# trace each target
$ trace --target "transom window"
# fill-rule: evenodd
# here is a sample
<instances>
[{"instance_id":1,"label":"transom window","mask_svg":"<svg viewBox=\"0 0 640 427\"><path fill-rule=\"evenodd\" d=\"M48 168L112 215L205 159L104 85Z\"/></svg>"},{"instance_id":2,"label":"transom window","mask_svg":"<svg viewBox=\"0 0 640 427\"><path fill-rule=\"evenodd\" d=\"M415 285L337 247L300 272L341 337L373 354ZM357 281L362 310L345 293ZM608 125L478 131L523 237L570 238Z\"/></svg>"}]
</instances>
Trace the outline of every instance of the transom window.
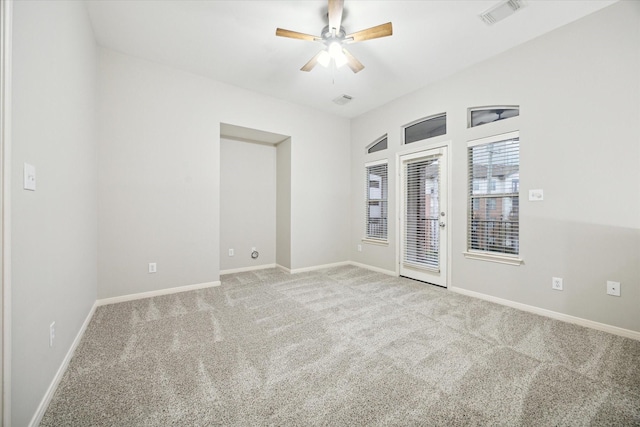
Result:
<instances>
[{"instance_id":1,"label":"transom window","mask_svg":"<svg viewBox=\"0 0 640 427\"><path fill-rule=\"evenodd\" d=\"M384 136L378 139L367 147L367 153L369 154L387 149L388 141L387 135L385 134Z\"/></svg>"},{"instance_id":2,"label":"transom window","mask_svg":"<svg viewBox=\"0 0 640 427\"><path fill-rule=\"evenodd\" d=\"M519 106L491 106L487 107L476 107L468 109L468 127L474 127L489 123L506 119L513 117L519 116Z\"/></svg>"},{"instance_id":3,"label":"transom window","mask_svg":"<svg viewBox=\"0 0 640 427\"><path fill-rule=\"evenodd\" d=\"M442 113L434 116L432 116L405 127L404 130L404 144L407 144L426 139L446 134L447 131L446 126L446 113Z\"/></svg>"}]
</instances>

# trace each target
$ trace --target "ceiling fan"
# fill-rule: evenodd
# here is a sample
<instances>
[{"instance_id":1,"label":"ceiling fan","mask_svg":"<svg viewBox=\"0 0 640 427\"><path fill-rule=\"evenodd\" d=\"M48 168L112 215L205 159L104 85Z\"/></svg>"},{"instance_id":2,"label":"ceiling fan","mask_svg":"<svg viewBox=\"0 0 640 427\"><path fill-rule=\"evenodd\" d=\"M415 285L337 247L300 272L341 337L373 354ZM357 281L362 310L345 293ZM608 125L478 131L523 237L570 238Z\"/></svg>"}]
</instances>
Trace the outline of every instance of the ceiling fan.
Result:
<instances>
[{"instance_id":1,"label":"ceiling fan","mask_svg":"<svg viewBox=\"0 0 640 427\"><path fill-rule=\"evenodd\" d=\"M319 63L326 68L333 61L338 68L346 64L355 74L364 68L363 64L346 50L344 45L352 43L384 37L392 35L392 26L391 22L373 27L353 33L347 35L344 29L341 25L344 7L344 0L328 0L328 18L329 24L322 29L321 36L315 36L307 34L279 28L276 29L276 36L318 42L323 44L324 48L308 61L300 70L309 72Z\"/></svg>"}]
</instances>

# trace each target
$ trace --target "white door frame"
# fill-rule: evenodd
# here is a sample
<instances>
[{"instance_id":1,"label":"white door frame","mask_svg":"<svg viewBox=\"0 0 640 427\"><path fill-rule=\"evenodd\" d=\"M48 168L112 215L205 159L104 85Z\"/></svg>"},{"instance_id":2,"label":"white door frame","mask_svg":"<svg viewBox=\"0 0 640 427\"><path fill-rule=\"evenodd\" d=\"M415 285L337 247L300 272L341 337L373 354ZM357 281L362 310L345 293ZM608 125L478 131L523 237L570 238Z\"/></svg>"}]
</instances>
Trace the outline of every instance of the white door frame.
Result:
<instances>
[{"instance_id":1,"label":"white door frame","mask_svg":"<svg viewBox=\"0 0 640 427\"><path fill-rule=\"evenodd\" d=\"M451 192L452 182L452 149L451 151L452 142L449 140L423 145L418 142L414 143L416 146L410 148L396 153L396 211L396 219L395 223L396 237L396 275L399 276L400 272L401 255L402 251L401 247L402 243L401 216L403 215L402 208L402 172L402 157L408 155L441 148L447 148L446 178L447 184L447 200L446 207L448 219L444 230L447 240L447 247L446 254L447 260L446 264L447 288L451 287L451 259L452 253L451 226L452 222L451 218L452 190Z\"/></svg>"},{"instance_id":2,"label":"white door frame","mask_svg":"<svg viewBox=\"0 0 640 427\"><path fill-rule=\"evenodd\" d=\"M1 282L0 302L1 344L0 355L1 372L0 381L0 424L6 426L11 425L11 289L11 265L10 208L11 140L11 79L12 57L11 51L12 41L12 18L13 0L3 0L0 4L0 19L2 30L0 34L0 174L0 243L2 254L0 258L0 278Z\"/></svg>"}]
</instances>

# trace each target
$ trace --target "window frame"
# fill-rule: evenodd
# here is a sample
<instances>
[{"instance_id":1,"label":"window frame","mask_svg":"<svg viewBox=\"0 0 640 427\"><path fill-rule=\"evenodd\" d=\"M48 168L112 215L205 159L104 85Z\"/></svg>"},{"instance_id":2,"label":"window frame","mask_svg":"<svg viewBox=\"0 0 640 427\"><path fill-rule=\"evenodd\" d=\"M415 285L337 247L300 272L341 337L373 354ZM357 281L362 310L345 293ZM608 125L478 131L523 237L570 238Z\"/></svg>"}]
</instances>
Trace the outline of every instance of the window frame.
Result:
<instances>
[{"instance_id":1,"label":"window frame","mask_svg":"<svg viewBox=\"0 0 640 427\"><path fill-rule=\"evenodd\" d=\"M473 164L469 157L470 149L474 147L510 140L517 138L519 143L518 148L518 153L520 153L520 131L513 131L487 137L467 141L467 171L468 175L467 184L467 206L466 249L463 253L466 258L471 259L487 261L517 266L525 263L521 257L520 245L516 254L510 254L505 252L489 251L474 249L470 248L471 219L473 214L473 207L474 201L481 200L477 197L473 197ZM518 206L520 206L520 189L518 180L518 192L513 192L508 194L517 194ZM520 213L518 210L518 241L520 244ZM518 161L518 174L521 170L521 161ZM480 205L480 201L476 204Z\"/></svg>"},{"instance_id":2,"label":"window frame","mask_svg":"<svg viewBox=\"0 0 640 427\"><path fill-rule=\"evenodd\" d=\"M365 183L364 206L365 210L364 215L364 236L361 240L366 243L381 245L388 245L389 241L389 211L388 207L389 201L389 162L387 158L365 163ZM386 221L385 233L384 238L379 238L371 235L370 230L370 226L371 220L369 206L372 201L378 201L384 204L386 203L386 209L381 204L381 220ZM386 165L386 195L383 189L382 180L381 182L381 195L380 199L370 199L370 168L383 165Z\"/></svg>"}]
</instances>

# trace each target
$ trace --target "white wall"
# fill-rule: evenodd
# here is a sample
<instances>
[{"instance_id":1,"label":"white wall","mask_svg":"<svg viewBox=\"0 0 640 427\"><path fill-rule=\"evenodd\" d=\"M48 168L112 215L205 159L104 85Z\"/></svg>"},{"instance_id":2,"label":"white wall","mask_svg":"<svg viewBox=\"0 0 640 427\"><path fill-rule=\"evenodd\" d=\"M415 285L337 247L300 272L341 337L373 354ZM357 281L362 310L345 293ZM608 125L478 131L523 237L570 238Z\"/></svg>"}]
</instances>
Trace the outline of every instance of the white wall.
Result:
<instances>
[{"instance_id":1,"label":"white wall","mask_svg":"<svg viewBox=\"0 0 640 427\"><path fill-rule=\"evenodd\" d=\"M192 74L103 49L100 55L98 100L99 134L99 201L98 296L104 298L219 280L220 262L220 192L220 122L291 136L291 267L295 269L347 260L350 206L349 175L349 121L203 78ZM157 262L158 273L147 274L148 262Z\"/></svg>"},{"instance_id":2,"label":"white wall","mask_svg":"<svg viewBox=\"0 0 640 427\"><path fill-rule=\"evenodd\" d=\"M12 385L12 426L23 426L28 424L96 299L97 279L96 259L97 253L97 168L94 118L97 51L84 4L76 1L36 2L14 1L13 29L12 186ZM37 176L37 190L33 192L22 190L23 162L35 164ZM49 348L49 323L56 321L56 336L53 348Z\"/></svg>"},{"instance_id":3,"label":"white wall","mask_svg":"<svg viewBox=\"0 0 640 427\"><path fill-rule=\"evenodd\" d=\"M363 252L355 251L364 231L364 162L387 157L390 161L390 224L396 224L396 153L409 147L400 147L401 126L420 118L447 111L448 135L411 146L451 140L452 208L449 219L452 236L452 248L450 285L493 296L640 332L640 154L640 2L620 2L596 13L366 114L352 121L352 229L350 249L352 260L392 271L396 269L395 257L397 242L396 230L391 228L389 247L363 244ZM467 173L466 141L515 129L521 130L521 223L520 246L524 265L518 267L468 259L463 256L466 246ZM465 128L467 107L520 104L522 116L470 129ZM365 156L365 147L385 132L389 134L389 150ZM621 281L622 298L606 296L606 280ZM528 189L544 189L544 202L527 202ZM551 276L564 277L564 292L551 290Z\"/></svg>"},{"instance_id":4,"label":"white wall","mask_svg":"<svg viewBox=\"0 0 640 427\"><path fill-rule=\"evenodd\" d=\"M272 145L221 138L220 143L220 219L220 270L229 270L275 264L276 260L276 146ZM260 255L257 259L251 259L251 253L254 246ZM234 249L234 256L227 256L230 248Z\"/></svg>"}]
</instances>

